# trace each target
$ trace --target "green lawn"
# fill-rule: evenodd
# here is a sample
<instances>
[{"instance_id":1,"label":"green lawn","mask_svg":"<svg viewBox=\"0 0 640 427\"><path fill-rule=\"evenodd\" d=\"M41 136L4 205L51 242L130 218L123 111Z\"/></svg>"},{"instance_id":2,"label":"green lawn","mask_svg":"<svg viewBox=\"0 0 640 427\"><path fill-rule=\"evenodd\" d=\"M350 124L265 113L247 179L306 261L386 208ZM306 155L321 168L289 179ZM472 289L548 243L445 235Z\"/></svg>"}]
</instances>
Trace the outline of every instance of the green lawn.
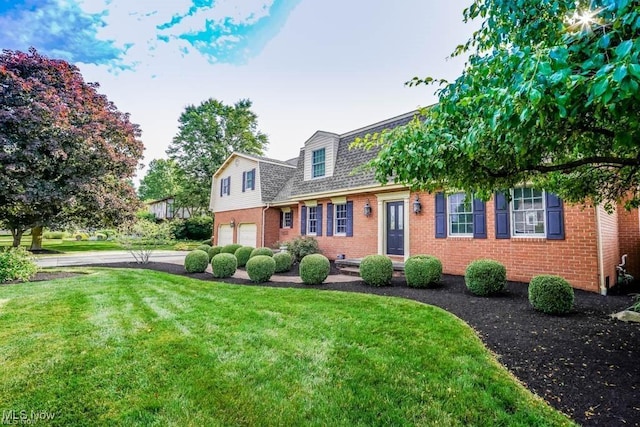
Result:
<instances>
[{"instance_id":1,"label":"green lawn","mask_svg":"<svg viewBox=\"0 0 640 427\"><path fill-rule=\"evenodd\" d=\"M571 421L535 397L498 364L467 324L441 309L401 299L346 293L230 285L199 281L152 271L97 269L95 273L73 278L0 287L0 411L47 411L55 414L53 425L364 425L524 425L571 425Z\"/></svg>"},{"instance_id":2,"label":"green lawn","mask_svg":"<svg viewBox=\"0 0 640 427\"><path fill-rule=\"evenodd\" d=\"M71 239L43 239L42 244L43 249L54 250L65 253L70 252L100 251L117 250L125 250L118 242L113 240L101 241L78 241ZM11 236L0 236L0 247L8 247L12 245L12 240ZM31 244L31 236L24 236L21 240L21 246L29 248ZM201 244L201 242L185 241L179 241L186 244L191 248L194 248ZM159 246L158 249L174 249L175 242L167 245Z\"/></svg>"}]
</instances>

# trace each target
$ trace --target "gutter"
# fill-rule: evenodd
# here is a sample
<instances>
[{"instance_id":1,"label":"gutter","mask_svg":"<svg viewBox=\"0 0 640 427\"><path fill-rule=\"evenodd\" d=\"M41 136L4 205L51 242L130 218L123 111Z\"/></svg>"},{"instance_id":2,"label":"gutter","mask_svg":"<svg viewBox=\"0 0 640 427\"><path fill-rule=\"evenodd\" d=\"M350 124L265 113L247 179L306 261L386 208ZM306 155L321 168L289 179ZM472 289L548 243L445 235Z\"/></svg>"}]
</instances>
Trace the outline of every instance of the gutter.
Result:
<instances>
[{"instance_id":1,"label":"gutter","mask_svg":"<svg viewBox=\"0 0 640 427\"><path fill-rule=\"evenodd\" d=\"M266 212L270 207L270 203L267 203L265 208L262 211L262 215L261 234L261 247L265 247L265 228L266 216Z\"/></svg>"},{"instance_id":2,"label":"gutter","mask_svg":"<svg viewBox=\"0 0 640 427\"><path fill-rule=\"evenodd\" d=\"M600 214L600 210L598 206L594 207L595 211L595 216L597 231L597 244L598 266L599 273L598 278L600 289L601 295L607 295L607 290L605 285L604 274L604 251L602 243L602 235Z\"/></svg>"}]
</instances>

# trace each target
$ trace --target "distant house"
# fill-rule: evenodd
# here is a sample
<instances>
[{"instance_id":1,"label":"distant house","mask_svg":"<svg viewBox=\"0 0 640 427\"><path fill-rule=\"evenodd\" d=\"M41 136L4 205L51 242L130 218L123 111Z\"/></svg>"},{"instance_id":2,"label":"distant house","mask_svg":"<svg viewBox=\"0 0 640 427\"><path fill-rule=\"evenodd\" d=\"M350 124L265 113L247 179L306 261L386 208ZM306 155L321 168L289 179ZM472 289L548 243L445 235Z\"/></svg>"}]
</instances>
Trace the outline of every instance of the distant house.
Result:
<instances>
[{"instance_id":1,"label":"distant house","mask_svg":"<svg viewBox=\"0 0 640 427\"><path fill-rule=\"evenodd\" d=\"M350 143L357 137L406 124L417 112L412 112L342 134L318 131L307 140L296 159L281 161L234 152L214 174L210 206L216 217L215 244L236 243L252 246L271 246L301 235L315 236L324 254L330 258L359 258L371 254L384 254L400 262L415 254L435 254L442 262L445 273L462 275L470 261L481 258L493 258L506 265L510 281L528 281L537 274L555 274L565 277L575 288L604 293L616 283L616 268L622 254L629 254L627 268L632 275L640 276L640 220L637 208L629 212L621 208L609 215L603 208L568 205L551 193L523 186L507 190L509 194L498 193L487 203L461 193L433 193L415 192L400 184L379 185L371 171L357 171L357 167L376 156L376 152L349 148Z\"/></svg>"},{"instance_id":2,"label":"distant house","mask_svg":"<svg viewBox=\"0 0 640 427\"><path fill-rule=\"evenodd\" d=\"M176 218L186 219L192 216L189 208L175 208L175 201L173 196L172 196L161 199L152 201L147 203L147 207L149 212L154 214L157 220L170 220Z\"/></svg>"}]
</instances>

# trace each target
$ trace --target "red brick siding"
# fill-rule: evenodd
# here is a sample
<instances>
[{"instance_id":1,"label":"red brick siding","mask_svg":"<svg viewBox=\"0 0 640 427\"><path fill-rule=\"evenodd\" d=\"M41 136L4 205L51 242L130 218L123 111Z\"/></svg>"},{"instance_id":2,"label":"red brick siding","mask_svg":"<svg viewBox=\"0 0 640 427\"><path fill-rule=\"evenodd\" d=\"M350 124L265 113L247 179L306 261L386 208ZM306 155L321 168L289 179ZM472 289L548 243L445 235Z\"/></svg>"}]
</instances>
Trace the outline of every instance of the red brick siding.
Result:
<instances>
[{"instance_id":1,"label":"red brick siding","mask_svg":"<svg viewBox=\"0 0 640 427\"><path fill-rule=\"evenodd\" d=\"M620 250L619 255L628 254L627 263L627 271L635 277L640 277L640 221L638 208L627 212L622 206L618 206L618 230Z\"/></svg>"},{"instance_id":2,"label":"red brick siding","mask_svg":"<svg viewBox=\"0 0 640 427\"><path fill-rule=\"evenodd\" d=\"M279 232L277 242L285 242L291 240L300 235L300 223L299 210L296 204L296 206L291 207L292 215L292 228L280 228L280 225L278 225ZM280 210L278 208L278 213Z\"/></svg>"},{"instance_id":3,"label":"red brick siding","mask_svg":"<svg viewBox=\"0 0 640 427\"><path fill-rule=\"evenodd\" d=\"M219 212L215 213L214 245L218 245L218 236L217 230L220 225L229 225L233 218L236 227L232 229L233 233L233 242L237 242L238 238L237 233L238 225L245 223L255 223L257 227L257 243L260 244L262 232L262 216L263 208L257 207L259 208L244 209L232 211Z\"/></svg>"},{"instance_id":4,"label":"red brick siding","mask_svg":"<svg viewBox=\"0 0 640 427\"><path fill-rule=\"evenodd\" d=\"M610 287L616 284L616 267L619 263L620 257L619 236L618 229L618 214L617 210L609 215L602 207L598 207L600 231L600 241L603 258L603 278L608 278Z\"/></svg>"}]
</instances>

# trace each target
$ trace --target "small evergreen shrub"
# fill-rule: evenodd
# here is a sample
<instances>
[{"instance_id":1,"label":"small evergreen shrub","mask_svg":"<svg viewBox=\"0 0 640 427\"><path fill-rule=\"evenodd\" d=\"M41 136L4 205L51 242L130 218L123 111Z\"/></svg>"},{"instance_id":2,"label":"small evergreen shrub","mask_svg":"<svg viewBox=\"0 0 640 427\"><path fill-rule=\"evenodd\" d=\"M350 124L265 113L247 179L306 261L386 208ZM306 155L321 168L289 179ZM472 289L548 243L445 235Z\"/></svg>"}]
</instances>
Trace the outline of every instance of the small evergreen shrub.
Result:
<instances>
[{"instance_id":1,"label":"small evergreen shrub","mask_svg":"<svg viewBox=\"0 0 640 427\"><path fill-rule=\"evenodd\" d=\"M248 260L246 264L246 270L249 277L253 282L259 283L268 281L275 272L276 263L272 257L267 255L256 255Z\"/></svg>"},{"instance_id":2,"label":"small evergreen shrub","mask_svg":"<svg viewBox=\"0 0 640 427\"><path fill-rule=\"evenodd\" d=\"M201 244L196 247L196 250L200 250L206 252L210 249L210 246Z\"/></svg>"},{"instance_id":3,"label":"small evergreen shrub","mask_svg":"<svg viewBox=\"0 0 640 427\"><path fill-rule=\"evenodd\" d=\"M330 262L324 255L318 254L311 254L306 256L300 261L299 272L302 282L308 285L319 285L327 278L330 272Z\"/></svg>"},{"instance_id":4,"label":"small evergreen shrub","mask_svg":"<svg viewBox=\"0 0 640 427\"><path fill-rule=\"evenodd\" d=\"M212 247L212 244L211 239L209 239L202 241L202 243L200 244L205 245L209 247Z\"/></svg>"},{"instance_id":5,"label":"small evergreen shrub","mask_svg":"<svg viewBox=\"0 0 640 427\"><path fill-rule=\"evenodd\" d=\"M474 294L480 296L488 296L503 291L506 286L506 269L504 265L494 260L486 259L480 259L473 262L467 266L465 273L465 283L468 289Z\"/></svg>"},{"instance_id":6,"label":"small evergreen shrub","mask_svg":"<svg viewBox=\"0 0 640 427\"><path fill-rule=\"evenodd\" d=\"M87 233L81 232L77 232L73 234L73 239L77 241L84 241L89 240L89 236Z\"/></svg>"},{"instance_id":7,"label":"small evergreen shrub","mask_svg":"<svg viewBox=\"0 0 640 427\"><path fill-rule=\"evenodd\" d=\"M416 255L410 257L405 263L404 273L408 287L425 288L440 281L442 273L442 263L435 257L427 255Z\"/></svg>"},{"instance_id":8,"label":"small evergreen shrub","mask_svg":"<svg viewBox=\"0 0 640 427\"><path fill-rule=\"evenodd\" d=\"M0 284L7 281L18 280L25 282L35 275L38 269L31 254L21 246L17 248L11 248L7 250L0 250Z\"/></svg>"},{"instance_id":9,"label":"small evergreen shrub","mask_svg":"<svg viewBox=\"0 0 640 427\"><path fill-rule=\"evenodd\" d=\"M361 263L359 268L361 277L368 285L377 287L390 285L393 273L393 267L392 260L388 257L384 255L369 255L364 258Z\"/></svg>"},{"instance_id":10,"label":"small evergreen shrub","mask_svg":"<svg viewBox=\"0 0 640 427\"><path fill-rule=\"evenodd\" d=\"M208 251L209 259L211 260L214 256L220 253L221 253L222 246L213 246L208 249Z\"/></svg>"},{"instance_id":11,"label":"small evergreen shrub","mask_svg":"<svg viewBox=\"0 0 640 427\"><path fill-rule=\"evenodd\" d=\"M304 237L298 237L290 241L283 243L287 247L287 251L291 253L294 259L294 261L299 262L306 256L312 254L319 254L321 253L318 242L314 237L302 236Z\"/></svg>"},{"instance_id":12,"label":"small evergreen shrub","mask_svg":"<svg viewBox=\"0 0 640 427\"><path fill-rule=\"evenodd\" d=\"M211 261L213 276L217 278L225 278L233 276L235 274L237 267L237 262L236 258L233 254L227 253L219 253L213 257Z\"/></svg>"},{"instance_id":13,"label":"small evergreen shrub","mask_svg":"<svg viewBox=\"0 0 640 427\"><path fill-rule=\"evenodd\" d=\"M213 226L213 217L206 215L187 218L184 222L185 232L185 238L192 240L200 240L210 238L212 234Z\"/></svg>"},{"instance_id":14,"label":"small evergreen shrub","mask_svg":"<svg viewBox=\"0 0 640 427\"><path fill-rule=\"evenodd\" d=\"M263 255L273 257L274 254L272 249L267 247L261 247L253 250L250 256L252 259L254 256Z\"/></svg>"},{"instance_id":15,"label":"small evergreen shrub","mask_svg":"<svg viewBox=\"0 0 640 427\"><path fill-rule=\"evenodd\" d=\"M234 254L237 260L237 267L245 267L245 266L250 258L254 248L250 246L242 246L236 250Z\"/></svg>"},{"instance_id":16,"label":"small evergreen shrub","mask_svg":"<svg viewBox=\"0 0 640 427\"><path fill-rule=\"evenodd\" d=\"M184 264L185 270L189 273L201 273L205 271L209 263L209 259L207 253L201 250L197 249L188 253L185 258Z\"/></svg>"},{"instance_id":17,"label":"small evergreen shrub","mask_svg":"<svg viewBox=\"0 0 640 427\"><path fill-rule=\"evenodd\" d=\"M239 244L229 244L224 246L223 246L221 250L221 253L235 254L235 251L239 248L243 246Z\"/></svg>"},{"instance_id":18,"label":"small evergreen shrub","mask_svg":"<svg viewBox=\"0 0 640 427\"><path fill-rule=\"evenodd\" d=\"M288 252L283 251L273 255L273 258L276 264L275 267L275 273L287 272L291 270L293 259L292 255Z\"/></svg>"},{"instance_id":19,"label":"small evergreen shrub","mask_svg":"<svg viewBox=\"0 0 640 427\"><path fill-rule=\"evenodd\" d=\"M529 300L534 309L547 314L564 314L569 312L573 306L574 300L574 291L570 284L563 278L559 276L549 275L540 275L533 278L529 284L528 293Z\"/></svg>"},{"instance_id":20,"label":"small evergreen shrub","mask_svg":"<svg viewBox=\"0 0 640 427\"><path fill-rule=\"evenodd\" d=\"M66 233L63 231L48 231L43 233L43 237L46 239L62 239L66 237L68 237L68 233Z\"/></svg>"},{"instance_id":21,"label":"small evergreen shrub","mask_svg":"<svg viewBox=\"0 0 640 427\"><path fill-rule=\"evenodd\" d=\"M105 234L101 233L95 233L94 235L97 241L103 241L107 240L107 236Z\"/></svg>"}]
</instances>

